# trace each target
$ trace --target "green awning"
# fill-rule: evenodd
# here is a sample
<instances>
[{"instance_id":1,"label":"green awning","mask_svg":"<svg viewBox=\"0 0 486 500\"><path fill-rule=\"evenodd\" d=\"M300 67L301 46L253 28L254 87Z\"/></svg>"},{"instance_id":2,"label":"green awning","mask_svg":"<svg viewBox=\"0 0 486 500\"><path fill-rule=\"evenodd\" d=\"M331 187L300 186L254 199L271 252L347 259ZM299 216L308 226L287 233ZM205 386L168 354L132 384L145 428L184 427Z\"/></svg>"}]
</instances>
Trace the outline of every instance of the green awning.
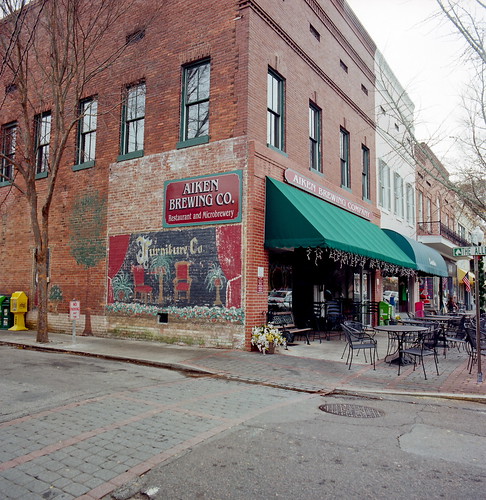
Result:
<instances>
[{"instance_id":1,"label":"green awning","mask_svg":"<svg viewBox=\"0 0 486 500\"><path fill-rule=\"evenodd\" d=\"M376 225L336 206L291 186L267 177L266 194L265 248L286 249L314 247L331 248L394 264L398 266L414 269L418 268L416 264Z\"/></svg>"},{"instance_id":2,"label":"green awning","mask_svg":"<svg viewBox=\"0 0 486 500\"><path fill-rule=\"evenodd\" d=\"M382 229L417 265L417 269L428 275L433 275L441 277L447 277L448 275L447 265L440 253L433 249L415 240L389 229Z\"/></svg>"}]
</instances>

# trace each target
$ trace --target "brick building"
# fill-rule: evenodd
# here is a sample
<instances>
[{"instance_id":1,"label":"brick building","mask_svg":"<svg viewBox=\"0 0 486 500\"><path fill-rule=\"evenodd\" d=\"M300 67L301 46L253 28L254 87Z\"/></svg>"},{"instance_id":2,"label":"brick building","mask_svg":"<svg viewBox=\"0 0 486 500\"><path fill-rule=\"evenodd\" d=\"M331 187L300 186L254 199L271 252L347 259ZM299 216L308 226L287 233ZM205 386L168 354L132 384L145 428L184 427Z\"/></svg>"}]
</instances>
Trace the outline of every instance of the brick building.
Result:
<instances>
[{"instance_id":1,"label":"brick building","mask_svg":"<svg viewBox=\"0 0 486 500\"><path fill-rule=\"evenodd\" d=\"M49 277L52 307L49 322L51 330L69 331L68 306L70 298L80 299L83 313L88 306L96 335L132 335L213 346L248 348L252 327L266 321L268 291L275 288L293 289L293 312L298 323L309 321L327 300L339 302L341 310L380 299L382 273L410 275L417 266L379 229L380 215L376 202L374 64L375 46L344 0L225 0L200 2L171 1L159 9L143 1L131 16L122 17L110 28L112 40L127 39L127 48L111 67L90 82L80 102L71 104L83 113L67 147L54 194L49 251ZM5 178L0 188L2 249L1 291L6 294L22 288L31 300L28 321L35 327L36 279L32 255L32 234L28 227L27 206ZM41 102L36 115L38 148L41 153L49 148L52 103ZM8 154L8 136L16 126L18 109L13 91L0 110L4 150ZM38 164L38 190L49 179L49 159ZM3 79L4 89L12 82Z\"/></svg>"}]
</instances>

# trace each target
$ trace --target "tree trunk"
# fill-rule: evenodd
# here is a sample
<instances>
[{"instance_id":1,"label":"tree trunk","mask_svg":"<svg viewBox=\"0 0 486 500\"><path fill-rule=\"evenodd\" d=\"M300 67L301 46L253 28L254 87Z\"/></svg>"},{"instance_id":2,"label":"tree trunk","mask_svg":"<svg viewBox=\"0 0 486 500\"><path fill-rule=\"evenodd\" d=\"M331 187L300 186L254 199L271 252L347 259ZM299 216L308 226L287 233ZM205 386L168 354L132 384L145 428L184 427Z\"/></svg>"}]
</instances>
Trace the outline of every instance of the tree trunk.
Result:
<instances>
[{"instance_id":1,"label":"tree trunk","mask_svg":"<svg viewBox=\"0 0 486 500\"><path fill-rule=\"evenodd\" d=\"M38 304L37 336L36 341L40 343L46 343L49 341L48 336L48 292L47 269L47 250L42 250L36 254L37 274L37 282Z\"/></svg>"}]
</instances>

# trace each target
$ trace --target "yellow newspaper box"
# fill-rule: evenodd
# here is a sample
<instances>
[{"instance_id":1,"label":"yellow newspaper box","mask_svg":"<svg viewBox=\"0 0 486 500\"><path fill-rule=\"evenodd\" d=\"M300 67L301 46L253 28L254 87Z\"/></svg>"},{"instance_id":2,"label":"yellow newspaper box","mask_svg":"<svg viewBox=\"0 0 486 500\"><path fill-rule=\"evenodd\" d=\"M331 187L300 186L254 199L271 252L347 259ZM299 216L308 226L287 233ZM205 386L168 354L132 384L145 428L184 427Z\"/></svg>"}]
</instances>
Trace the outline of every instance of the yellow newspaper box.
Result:
<instances>
[{"instance_id":1,"label":"yellow newspaper box","mask_svg":"<svg viewBox=\"0 0 486 500\"><path fill-rule=\"evenodd\" d=\"M10 310L14 316L14 325L9 330L13 331L28 330L25 326L25 314L27 311L27 302L28 302L26 294L21 291L19 291L12 294L10 302Z\"/></svg>"}]
</instances>

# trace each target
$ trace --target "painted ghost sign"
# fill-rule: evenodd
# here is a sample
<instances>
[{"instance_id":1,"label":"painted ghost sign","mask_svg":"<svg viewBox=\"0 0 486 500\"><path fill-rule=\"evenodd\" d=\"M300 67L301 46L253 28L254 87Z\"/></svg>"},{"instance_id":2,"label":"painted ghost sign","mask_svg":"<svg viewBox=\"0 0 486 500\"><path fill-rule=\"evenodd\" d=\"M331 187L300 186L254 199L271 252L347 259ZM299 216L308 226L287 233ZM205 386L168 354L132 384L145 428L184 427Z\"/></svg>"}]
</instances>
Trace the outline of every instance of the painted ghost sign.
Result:
<instances>
[{"instance_id":1,"label":"painted ghost sign","mask_svg":"<svg viewBox=\"0 0 486 500\"><path fill-rule=\"evenodd\" d=\"M237 225L204 228L188 228L180 230L128 234L110 237L109 260L109 302L134 302L162 306L194 306L241 307L241 227Z\"/></svg>"},{"instance_id":2,"label":"painted ghost sign","mask_svg":"<svg viewBox=\"0 0 486 500\"><path fill-rule=\"evenodd\" d=\"M231 223L241 221L241 171L165 182L165 198L163 227L187 226L192 225Z\"/></svg>"}]
</instances>

